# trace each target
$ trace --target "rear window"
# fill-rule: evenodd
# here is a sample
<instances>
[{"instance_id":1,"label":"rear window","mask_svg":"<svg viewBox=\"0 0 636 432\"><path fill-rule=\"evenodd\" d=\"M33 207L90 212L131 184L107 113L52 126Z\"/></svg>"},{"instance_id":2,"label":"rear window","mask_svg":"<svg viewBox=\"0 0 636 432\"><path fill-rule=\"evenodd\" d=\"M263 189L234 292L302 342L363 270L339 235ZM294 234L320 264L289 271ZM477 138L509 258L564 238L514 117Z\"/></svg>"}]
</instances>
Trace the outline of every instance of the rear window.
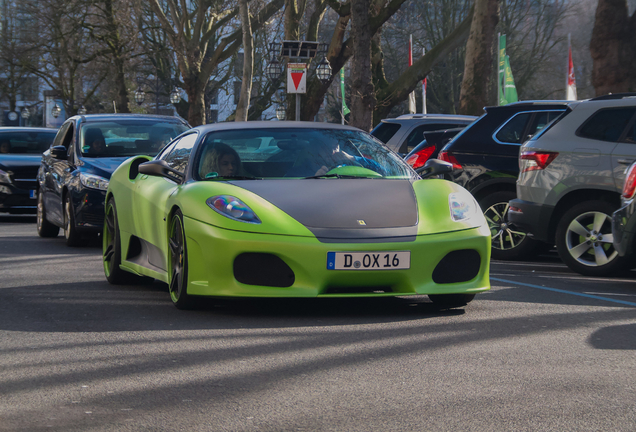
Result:
<instances>
[{"instance_id":1,"label":"rear window","mask_svg":"<svg viewBox=\"0 0 636 432\"><path fill-rule=\"evenodd\" d=\"M607 109L600 110L593 114L577 132L578 136L591 139L612 142L617 142L636 113L636 107L623 108Z\"/></svg>"},{"instance_id":2,"label":"rear window","mask_svg":"<svg viewBox=\"0 0 636 432\"><path fill-rule=\"evenodd\" d=\"M377 127L372 130L371 135L375 137L385 144L391 139L400 128L402 126L399 124L393 123L381 122Z\"/></svg>"},{"instance_id":3,"label":"rear window","mask_svg":"<svg viewBox=\"0 0 636 432\"><path fill-rule=\"evenodd\" d=\"M56 135L57 130L49 131L20 131L0 133L0 154L4 154L8 153L15 154L41 154L49 148Z\"/></svg>"},{"instance_id":4,"label":"rear window","mask_svg":"<svg viewBox=\"0 0 636 432\"><path fill-rule=\"evenodd\" d=\"M428 124L421 125L415 128L408 136L404 143L400 146L399 153L407 153L411 151L424 140L424 133L427 132L456 128L465 126L465 124L432 123L426 123Z\"/></svg>"}]
</instances>

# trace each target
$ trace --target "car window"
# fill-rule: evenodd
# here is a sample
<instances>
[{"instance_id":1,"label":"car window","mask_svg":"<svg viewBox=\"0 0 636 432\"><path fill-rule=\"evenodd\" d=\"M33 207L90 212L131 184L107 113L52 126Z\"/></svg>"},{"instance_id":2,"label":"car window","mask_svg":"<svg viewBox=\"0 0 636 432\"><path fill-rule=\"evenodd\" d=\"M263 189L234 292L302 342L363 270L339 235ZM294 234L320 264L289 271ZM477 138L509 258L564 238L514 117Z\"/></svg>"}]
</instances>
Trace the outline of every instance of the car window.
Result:
<instances>
[{"instance_id":1,"label":"car window","mask_svg":"<svg viewBox=\"0 0 636 432\"><path fill-rule=\"evenodd\" d=\"M171 139L187 130L187 126L182 124L168 121L151 119L141 119L129 119L88 122L82 125L80 132L80 142L82 155L89 157L126 157L143 154L150 156L156 155Z\"/></svg>"},{"instance_id":2,"label":"car window","mask_svg":"<svg viewBox=\"0 0 636 432\"><path fill-rule=\"evenodd\" d=\"M627 108L603 109L593 114L577 132L577 135L584 138L613 142L618 142L630 121L636 113L636 107L629 107Z\"/></svg>"},{"instance_id":3,"label":"car window","mask_svg":"<svg viewBox=\"0 0 636 432\"><path fill-rule=\"evenodd\" d=\"M182 137L166 155L164 159L170 167L182 173L185 173L187 166L189 157L197 138L198 134L192 133Z\"/></svg>"},{"instance_id":4,"label":"car window","mask_svg":"<svg viewBox=\"0 0 636 432\"><path fill-rule=\"evenodd\" d=\"M445 123L429 123L418 126L411 131L405 141L403 142L398 151L400 153L408 153L420 143L424 140L424 133L427 132L440 130L453 128L464 125L451 124Z\"/></svg>"},{"instance_id":5,"label":"car window","mask_svg":"<svg viewBox=\"0 0 636 432\"><path fill-rule=\"evenodd\" d=\"M623 138L622 142L631 143L636 143L636 120L632 121L632 125L629 127L624 139Z\"/></svg>"},{"instance_id":6,"label":"car window","mask_svg":"<svg viewBox=\"0 0 636 432\"><path fill-rule=\"evenodd\" d=\"M384 122L382 122L372 130L371 135L375 137L385 144L391 139L400 128L400 124Z\"/></svg>"},{"instance_id":7,"label":"car window","mask_svg":"<svg viewBox=\"0 0 636 432\"><path fill-rule=\"evenodd\" d=\"M194 177L201 180L231 177L268 178L301 178L325 175L336 178L357 177L380 179L413 179L418 177L403 160L373 137L363 131L316 128L268 128L258 129L246 129L211 131L203 139L196 156L193 160Z\"/></svg>"},{"instance_id":8,"label":"car window","mask_svg":"<svg viewBox=\"0 0 636 432\"><path fill-rule=\"evenodd\" d=\"M6 153L17 154L40 154L47 150L51 145L56 135L55 130L47 131L26 131L12 131L0 133L0 154Z\"/></svg>"},{"instance_id":9,"label":"car window","mask_svg":"<svg viewBox=\"0 0 636 432\"><path fill-rule=\"evenodd\" d=\"M536 112L529 125L527 132L526 140L532 137L560 116L563 110L556 110L554 111L544 111Z\"/></svg>"},{"instance_id":10,"label":"car window","mask_svg":"<svg viewBox=\"0 0 636 432\"><path fill-rule=\"evenodd\" d=\"M65 138L69 128L71 126L72 122L73 121L68 121L68 122L62 125L58 131L55 138L53 144L52 142L52 146L58 146L63 145L64 139Z\"/></svg>"},{"instance_id":11,"label":"car window","mask_svg":"<svg viewBox=\"0 0 636 432\"><path fill-rule=\"evenodd\" d=\"M497 142L509 144L520 144L525 140L524 133L527 123L533 113L519 113L511 118L496 132L495 137Z\"/></svg>"}]
</instances>

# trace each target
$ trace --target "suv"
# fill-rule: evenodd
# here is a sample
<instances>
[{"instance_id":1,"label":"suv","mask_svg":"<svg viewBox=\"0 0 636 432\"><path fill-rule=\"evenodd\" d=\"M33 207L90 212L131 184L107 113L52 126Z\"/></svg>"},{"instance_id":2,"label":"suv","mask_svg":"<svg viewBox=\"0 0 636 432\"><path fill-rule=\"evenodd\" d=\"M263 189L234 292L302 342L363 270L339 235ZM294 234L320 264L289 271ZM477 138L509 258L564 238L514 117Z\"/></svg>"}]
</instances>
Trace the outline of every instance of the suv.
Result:
<instances>
[{"instance_id":1,"label":"suv","mask_svg":"<svg viewBox=\"0 0 636 432\"><path fill-rule=\"evenodd\" d=\"M530 101L485 108L486 113L475 122L462 131L439 152L438 159L454 164L455 170L444 177L461 185L472 193L481 206L491 229L492 241L492 258L497 259L521 259L536 253L544 244L528 238L525 232L507 223L508 202L516 197L515 185L519 170L518 156L520 145L562 114L569 104L565 101Z\"/></svg>"},{"instance_id":2,"label":"suv","mask_svg":"<svg viewBox=\"0 0 636 432\"><path fill-rule=\"evenodd\" d=\"M517 182L517 199L510 201L509 221L533 234L534 239L556 244L558 253L565 264L573 270L582 274L597 276L611 274L624 267L630 258L619 256L612 243L611 215L620 205L620 197L626 169L636 158L636 93L607 95L589 100L572 103L564 114L521 148L519 161L521 173Z\"/></svg>"},{"instance_id":3,"label":"suv","mask_svg":"<svg viewBox=\"0 0 636 432\"><path fill-rule=\"evenodd\" d=\"M478 118L473 116L442 114L409 114L390 119L385 119L371 131L371 134L382 142L389 148L402 156L404 156L424 140L423 134L426 132L467 126Z\"/></svg>"}]
</instances>

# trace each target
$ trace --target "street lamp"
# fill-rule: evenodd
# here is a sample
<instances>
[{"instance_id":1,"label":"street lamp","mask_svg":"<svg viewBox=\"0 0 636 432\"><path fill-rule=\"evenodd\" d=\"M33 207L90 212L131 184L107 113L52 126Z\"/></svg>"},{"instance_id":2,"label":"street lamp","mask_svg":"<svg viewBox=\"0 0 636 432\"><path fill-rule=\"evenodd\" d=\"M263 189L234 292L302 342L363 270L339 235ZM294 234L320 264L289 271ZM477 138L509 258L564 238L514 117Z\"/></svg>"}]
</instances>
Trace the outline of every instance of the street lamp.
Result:
<instances>
[{"instance_id":1,"label":"street lamp","mask_svg":"<svg viewBox=\"0 0 636 432\"><path fill-rule=\"evenodd\" d=\"M21 113L21 117L25 120L28 120L30 116L30 112L28 108L24 107L24 108Z\"/></svg>"},{"instance_id":2,"label":"street lamp","mask_svg":"<svg viewBox=\"0 0 636 432\"><path fill-rule=\"evenodd\" d=\"M177 87L175 85L169 96L170 100L171 103L175 105L179 103L181 100L181 94Z\"/></svg>"},{"instance_id":3,"label":"street lamp","mask_svg":"<svg viewBox=\"0 0 636 432\"><path fill-rule=\"evenodd\" d=\"M87 110L83 104L78 110L77 113L79 115L85 115L87 114Z\"/></svg>"},{"instance_id":4,"label":"street lamp","mask_svg":"<svg viewBox=\"0 0 636 432\"><path fill-rule=\"evenodd\" d=\"M317 66L316 69L316 74L318 78L323 84L327 83L330 79L332 75L332 69L328 61L324 56L322 60Z\"/></svg>"},{"instance_id":5,"label":"street lamp","mask_svg":"<svg viewBox=\"0 0 636 432\"><path fill-rule=\"evenodd\" d=\"M134 97L138 105L140 105L144 102L145 98L145 92L142 90L140 82L138 88L135 92Z\"/></svg>"},{"instance_id":6,"label":"street lamp","mask_svg":"<svg viewBox=\"0 0 636 432\"><path fill-rule=\"evenodd\" d=\"M266 65L265 73L271 81L275 81L279 79L283 71L283 68L281 64L277 59L275 55L267 66Z\"/></svg>"},{"instance_id":7,"label":"street lamp","mask_svg":"<svg viewBox=\"0 0 636 432\"><path fill-rule=\"evenodd\" d=\"M282 121L286 119L286 110L284 106L283 105L279 105L276 109L276 116L279 121Z\"/></svg>"},{"instance_id":8,"label":"street lamp","mask_svg":"<svg viewBox=\"0 0 636 432\"><path fill-rule=\"evenodd\" d=\"M61 107L56 103L53 108L52 107L51 113L54 118L56 118L60 115L61 111Z\"/></svg>"}]
</instances>

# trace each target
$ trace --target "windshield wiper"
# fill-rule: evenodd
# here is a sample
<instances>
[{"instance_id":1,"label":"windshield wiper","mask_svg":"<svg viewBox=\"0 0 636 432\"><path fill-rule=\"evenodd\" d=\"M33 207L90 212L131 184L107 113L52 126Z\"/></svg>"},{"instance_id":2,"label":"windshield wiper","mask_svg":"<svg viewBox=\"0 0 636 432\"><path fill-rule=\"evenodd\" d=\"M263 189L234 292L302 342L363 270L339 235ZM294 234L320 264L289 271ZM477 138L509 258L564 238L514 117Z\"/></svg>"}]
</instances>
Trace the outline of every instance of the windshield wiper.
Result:
<instances>
[{"instance_id":1,"label":"windshield wiper","mask_svg":"<svg viewBox=\"0 0 636 432\"><path fill-rule=\"evenodd\" d=\"M305 177L302 179L319 179L328 178L349 179L371 179L375 177L363 176L352 175L336 174L322 174L324 175L320 175Z\"/></svg>"},{"instance_id":2,"label":"windshield wiper","mask_svg":"<svg viewBox=\"0 0 636 432\"><path fill-rule=\"evenodd\" d=\"M262 178L250 176L245 176L235 175L237 176L231 175L233 176L220 176L204 178L204 180L208 180L206 181L213 180L260 180L264 178Z\"/></svg>"}]
</instances>

